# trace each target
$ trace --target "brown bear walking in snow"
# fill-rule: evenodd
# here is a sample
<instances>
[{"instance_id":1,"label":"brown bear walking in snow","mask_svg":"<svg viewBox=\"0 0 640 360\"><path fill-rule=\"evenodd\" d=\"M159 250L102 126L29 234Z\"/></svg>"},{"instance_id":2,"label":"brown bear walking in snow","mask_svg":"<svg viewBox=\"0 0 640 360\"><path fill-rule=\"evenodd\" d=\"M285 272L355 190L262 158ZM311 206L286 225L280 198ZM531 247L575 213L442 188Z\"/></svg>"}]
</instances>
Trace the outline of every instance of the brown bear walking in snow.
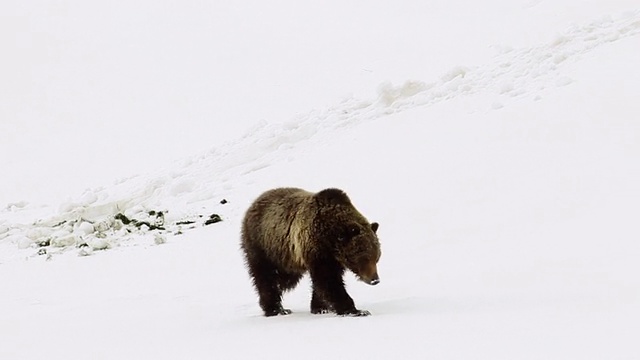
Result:
<instances>
[{"instance_id":1,"label":"brown bear walking in snow","mask_svg":"<svg viewBox=\"0 0 640 360\"><path fill-rule=\"evenodd\" d=\"M242 247L250 276L259 295L259 302L265 316L284 315L292 313L281 305L282 293L295 287L305 273L309 272L312 282L311 312L315 314L332 311L341 315L367 316L369 311L356 309L353 300L346 291L343 280L345 270L350 270L362 281L371 285L379 284L377 263L381 255L380 246L376 233L379 224L369 222L352 204L347 195L339 189L328 189L315 193L295 188L278 188L266 192L257 198L247 211L242 224Z\"/></svg>"}]
</instances>

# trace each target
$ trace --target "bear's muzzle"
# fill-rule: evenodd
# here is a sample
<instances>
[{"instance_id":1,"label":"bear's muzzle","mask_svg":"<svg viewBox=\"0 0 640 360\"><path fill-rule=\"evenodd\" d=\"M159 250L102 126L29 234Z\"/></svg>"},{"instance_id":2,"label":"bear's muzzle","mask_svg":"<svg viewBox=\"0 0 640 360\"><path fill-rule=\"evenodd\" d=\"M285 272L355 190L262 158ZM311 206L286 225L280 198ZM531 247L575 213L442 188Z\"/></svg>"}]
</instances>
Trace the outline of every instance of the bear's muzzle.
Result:
<instances>
[{"instance_id":1,"label":"bear's muzzle","mask_svg":"<svg viewBox=\"0 0 640 360\"><path fill-rule=\"evenodd\" d=\"M380 280L378 275L376 272L372 278L367 281L368 284L371 285L376 285L380 283Z\"/></svg>"},{"instance_id":2,"label":"bear's muzzle","mask_svg":"<svg viewBox=\"0 0 640 360\"><path fill-rule=\"evenodd\" d=\"M370 285L376 285L381 282L377 270L377 266L376 261L368 261L362 264L355 272L359 280L364 282Z\"/></svg>"}]
</instances>

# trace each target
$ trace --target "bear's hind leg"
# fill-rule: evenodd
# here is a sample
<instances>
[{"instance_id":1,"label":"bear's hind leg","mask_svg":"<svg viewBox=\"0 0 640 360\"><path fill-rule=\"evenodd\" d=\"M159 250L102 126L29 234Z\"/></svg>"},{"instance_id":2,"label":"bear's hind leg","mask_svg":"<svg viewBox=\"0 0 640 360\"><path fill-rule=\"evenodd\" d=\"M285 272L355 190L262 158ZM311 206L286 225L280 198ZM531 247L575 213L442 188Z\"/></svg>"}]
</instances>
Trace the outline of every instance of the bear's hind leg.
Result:
<instances>
[{"instance_id":1,"label":"bear's hind leg","mask_svg":"<svg viewBox=\"0 0 640 360\"><path fill-rule=\"evenodd\" d=\"M325 314L330 312L331 308L327 302L320 296L315 288L314 288L312 292L311 307L311 313L314 314Z\"/></svg>"},{"instance_id":2,"label":"bear's hind leg","mask_svg":"<svg viewBox=\"0 0 640 360\"><path fill-rule=\"evenodd\" d=\"M282 299L282 289L279 283L279 277L277 268L265 256L252 256L248 261L249 271L259 296L259 304L266 316L285 315L291 314L291 310L283 308L281 303Z\"/></svg>"},{"instance_id":3,"label":"bear's hind leg","mask_svg":"<svg viewBox=\"0 0 640 360\"><path fill-rule=\"evenodd\" d=\"M282 292L291 290L297 286L302 277L302 274L293 273L281 271L277 271L278 279L278 283Z\"/></svg>"}]
</instances>

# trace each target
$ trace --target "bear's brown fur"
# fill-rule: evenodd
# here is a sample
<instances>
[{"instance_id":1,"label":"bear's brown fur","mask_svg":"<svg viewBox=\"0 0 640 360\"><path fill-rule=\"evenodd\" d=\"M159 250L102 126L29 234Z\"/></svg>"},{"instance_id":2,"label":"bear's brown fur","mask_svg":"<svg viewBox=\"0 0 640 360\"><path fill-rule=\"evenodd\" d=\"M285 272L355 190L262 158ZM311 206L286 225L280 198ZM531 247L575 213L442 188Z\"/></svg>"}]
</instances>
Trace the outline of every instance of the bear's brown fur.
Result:
<instances>
[{"instance_id":1,"label":"bear's brown fur","mask_svg":"<svg viewBox=\"0 0 640 360\"><path fill-rule=\"evenodd\" d=\"M315 193L296 188L278 188L266 192L257 198L247 211L243 220L241 244L250 276L259 295L259 303L266 316L284 315L292 312L281 305L283 292L294 288L305 273L309 272L312 282L311 313L324 313L333 311L341 315L369 315L369 311L356 309L352 299L345 290L343 275L348 268L361 280L372 285L378 284L377 263L381 254L379 241L376 232L379 224L369 222L352 204L347 195L339 189L328 189Z\"/></svg>"}]
</instances>

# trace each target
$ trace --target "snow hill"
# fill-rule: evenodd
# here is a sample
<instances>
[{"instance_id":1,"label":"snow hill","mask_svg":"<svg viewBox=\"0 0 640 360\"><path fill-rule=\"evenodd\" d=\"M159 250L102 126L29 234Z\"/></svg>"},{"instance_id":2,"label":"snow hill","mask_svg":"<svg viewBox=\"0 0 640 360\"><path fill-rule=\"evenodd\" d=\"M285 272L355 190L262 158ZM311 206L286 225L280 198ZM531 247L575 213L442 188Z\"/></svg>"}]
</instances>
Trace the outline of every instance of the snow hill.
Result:
<instances>
[{"instance_id":1,"label":"snow hill","mask_svg":"<svg viewBox=\"0 0 640 360\"><path fill-rule=\"evenodd\" d=\"M639 264L640 140L638 89L640 82L640 11L631 7L624 12L601 13L571 25L575 17L550 17L559 24L544 38L523 46L502 46L497 54L473 65L454 66L434 77L379 85L371 98L352 96L334 104L295 116L284 122L259 122L236 139L158 170L86 190L68 202L45 207L25 201L11 202L0 210L0 280L4 294L0 299L0 358L5 359L263 358L560 359L640 359L640 293ZM347 275L346 284L358 307L372 312L370 317L354 318L309 314L309 279L283 299L292 316L263 318L239 253L239 226L244 210L261 191L278 186L296 186L316 191L328 187L342 187L365 216L379 223L383 254L379 267L382 284L370 288ZM520 21L539 10L539 2L528 2ZM564 4L543 6L552 13L565 11Z\"/></svg>"}]
</instances>

